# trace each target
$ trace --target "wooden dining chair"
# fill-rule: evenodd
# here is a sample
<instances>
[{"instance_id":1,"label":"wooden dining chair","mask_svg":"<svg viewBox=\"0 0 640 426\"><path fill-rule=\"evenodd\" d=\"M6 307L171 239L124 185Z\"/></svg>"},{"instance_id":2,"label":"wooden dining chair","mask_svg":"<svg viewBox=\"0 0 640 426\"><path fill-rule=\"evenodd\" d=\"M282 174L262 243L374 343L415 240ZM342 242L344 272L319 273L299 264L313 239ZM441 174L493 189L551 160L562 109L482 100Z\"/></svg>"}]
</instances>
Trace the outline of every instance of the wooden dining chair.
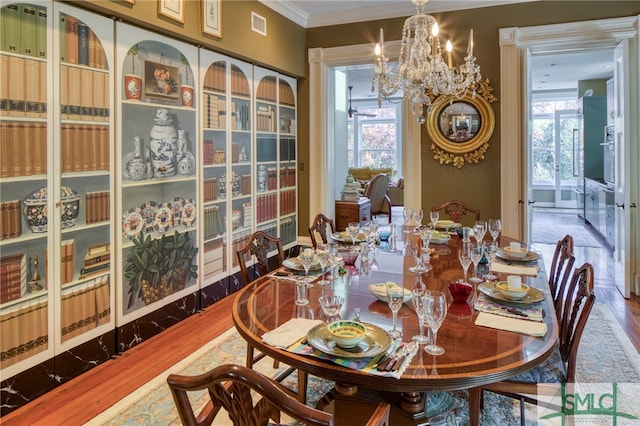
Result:
<instances>
[{"instance_id":1,"label":"wooden dining chair","mask_svg":"<svg viewBox=\"0 0 640 426\"><path fill-rule=\"evenodd\" d=\"M284 256L280 238L272 236L264 231L256 231L251 235L246 244L237 250L237 256L243 278L246 284L252 281L248 270L247 263L255 256L255 262L254 266L257 276L261 276L267 274L271 270L281 266L284 260ZM270 267L268 253L274 249L277 249L277 254L276 263Z\"/></svg>"},{"instance_id":2,"label":"wooden dining chair","mask_svg":"<svg viewBox=\"0 0 640 426\"><path fill-rule=\"evenodd\" d=\"M256 231L250 237L244 246L237 250L237 256L245 284L248 285L252 280L249 275L249 270L246 263L254 256L256 261L254 264L255 272L258 276L266 275L272 270L282 266L284 260L284 256L280 238L272 236L264 231ZM246 361L246 368L253 368L254 364L266 357L266 354L256 351L253 345L247 342ZM298 375L299 399L302 403L306 402L306 387L308 382L308 378L305 372L298 370ZM281 381L295 371L295 368L289 367L277 376L276 380ZM276 262L272 265L269 264L268 253L275 248L277 251ZM279 362L275 359L273 364L274 368L278 368Z\"/></svg>"},{"instance_id":3,"label":"wooden dining chair","mask_svg":"<svg viewBox=\"0 0 640 426\"><path fill-rule=\"evenodd\" d=\"M204 425L211 425L221 408L226 410L234 426L265 426L272 420L279 424L282 412L303 424L315 426L323 426L334 425L334 415L308 406L300 402L284 387L277 382L254 370L237 365L227 364L217 367L201 375L191 376L172 374L168 376L167 381L183 425L189 426ZM380 402L375 408L366 425L371 426L389 426L390 404ZM200 412L196 413L189 399L189 392L207 390L210 399ZM355 402L349 407L355 410L362 410L371 405L359 405ZM252 392L257 394L254 399Z\"/></svg>"},{"instance_id":4,"label":"wooden dining chair","mask_svg":"<svg viewBox=\"0 0 640 426\"><path fill-rule=\"evenodd\" d=\"M323 244L327 244L328 242L327 227L329 227L331 234L335 233L335 225L334 221L325 215L321 213L316 215L312 224L309 228L309 233L312 243L314 250L317 246L316 234L319 234Z\"/></svg>"},{"instance_id":5,"label":"wooden dining chair","mask_svg":"<svg viewBox=\"0 0 640 426\"><path fill-rule=\"evenodd\" d=\"M456 223L460 223L463 217L468 214L474 215L474 222L480 220L480 210L467 206L464 202L457 200L452 200L445 203L438 207L433 207L430 211L443 211L449 218L451 220Z\"/></svg>"},{"instance_id":6,"label":"wooden dining chair","mask_svg":"<svg viewBox=\"0 0 640 426\"><path fill-rule=\"evenodd\" d=\"M380 173L372 178L365 190L364 197L369 198L371 206L371 213L372 217L368 219L373 219L373 216L384 213L384 214L388 214L389 223L392 223L392 211L391 202L388 193L390 178L385 174Z\"/></svg>"},{"instance_id":7,"label":"wooden dining chair","mask_svg":"<svg viewBox=\"0 0 640 426\"><path fill-rule=\"evenodd\" d=\"M558 318L559 328L559 335L557 344L553 352L544 362L528 371L508 380L490 384L477 388L470 389L469 393L470 417L470 425L478 425L481 407L482 391L490 391L520 400L520 410L521 424L525 425L525 402L536 404L540 402L534 397L546 388L538 385L549 384L574 383L575 379L577 352L582 334L595 300L595 295L593 290L594 280L594 272L591 264L586 263L579 268L576 268L568 285ZM551 395L555 395L558 389L552 386L548 388Z\"/></svg>"},{"instance_id":8,"label":"wooden dining chair","mask_svg":"<svg viewBox=\"0 0 640 426\"><path fill-rule=\"evenodd\" d=\"M556 314L559 315L563 298L563 295L566 290L566 283L568 282L575 260L573 252L573 237L568 234L557 242L549 273L549 285Z\"/></svg>"}]
</instances>

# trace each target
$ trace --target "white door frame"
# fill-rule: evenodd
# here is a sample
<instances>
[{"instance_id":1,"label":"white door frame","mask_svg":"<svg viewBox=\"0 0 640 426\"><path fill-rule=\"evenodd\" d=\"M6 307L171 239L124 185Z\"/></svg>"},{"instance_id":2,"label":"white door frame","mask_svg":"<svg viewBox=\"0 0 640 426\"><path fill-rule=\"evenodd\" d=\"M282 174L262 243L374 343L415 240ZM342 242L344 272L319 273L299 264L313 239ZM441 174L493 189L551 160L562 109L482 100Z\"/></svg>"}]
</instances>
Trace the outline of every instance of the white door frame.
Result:
<instances>
[{"instance_id":1,"label":"white door frame","mask_svg":"<svg viewBox=\"0 0 640 426\"><path fill-rule=\"evenodd\" d=\"M525 159L528 128L526 109L529 101L526 74L529 54L601 48L614 48L621 40L637 37L637 17L620 18L519 28L515 27L500 29L500 68L501 74L500 85L501 105L500 109L501 125L500 131L501 149L501 216L504 233L517 238L528 239L528 227L524 225L530 221L525 205L527 186L526 168L521 159Z\"/></svg>"},{"instance_id":2,"label":"white door frame","mask_svg":"<svg viewBox=\"0 0 640 426\"><path fill-rule=\"evenodd\" d=\"M309 224L318 212L334 217L334 197L335 179L333 154L334 139L332 130L334 121L333 115L335 111L333 98L327 83L330 74L329 68L373 63L375 57L373 44L356 45L328 48L313 48L308 50L309 72L309 193ZM403 139L402 152L403 172L405 180L404 193L404 206L422 208L421 195L421 128L405 102L403 112ZM392 60L399 55L400 41L385 42L385 52Z\"/></svg>"}]
</instances>

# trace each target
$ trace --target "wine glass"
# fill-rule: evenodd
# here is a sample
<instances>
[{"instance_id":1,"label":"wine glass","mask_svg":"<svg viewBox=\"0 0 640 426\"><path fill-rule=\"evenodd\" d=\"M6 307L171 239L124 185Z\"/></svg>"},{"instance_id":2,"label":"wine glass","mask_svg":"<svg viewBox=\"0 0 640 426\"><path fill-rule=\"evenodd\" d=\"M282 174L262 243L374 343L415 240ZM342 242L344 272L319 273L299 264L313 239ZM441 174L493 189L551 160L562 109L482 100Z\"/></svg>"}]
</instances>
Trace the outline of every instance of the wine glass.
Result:
<instances>
[{"instance_id":1,"label":"wine glass","mask_svg":"<svg viewBox=\"0 0 640 426\"><path fill-rule=\"evenodd\" d=\"M430 338L424 335L424 327L426 324L426 311L423 297L427 291L421 279L419 279L419 283L412 289L412 300L414 308L418 317L419 327L419 335L412 336L412 340L420 344L427 344L430 342Z\"/></svg>"},{"instance_id":2,"label":"wine glass","mask_svg":"<svg viewBox=\"0 0 640 426\"><path fill-rule=\"evenodd\" d=\"M484 254L487 259L488 273L483 276L484 279L490 281L496 280L498 277L491 272L491 266L497 252L497 246L493 244L483 245Z\"/></svg>"},{"instance_id":3,"label":"wine glass","mask_svg":"<svg viewBox=\"0 0 640 426\"><path fill-rule=\"evenodd\" d=\"M428 271L424 266L422 259L422 254L423 250L422 243L422 239L421 235L416 236L409 232L407 236L407 239L409 243L408 246L411 251L416 263L415 266L409 268L410 271L416 273L420 274Z\"/></svg>"},{"instance_id":4,"label":"wine glass","mask_svg":"<svg viewBox=\"0 0 640 426\"><path fill-rule=\"evenodd\" d=\"M334 280L335 278L333 274L334 267L335 267L339 252L339 248L337 244L335 243L329 243L325 245L326 249L330 255L329 258L329 265L331 268L330 280Z\"/></svg>"},{"instance_id":5,"label":"wine glass","mask_svg":"<svg viewBox=\"0 0 640 426\"><path fill-rule=\"evenodd\" d=\"M439 211L433 211L433 209L430 213L430 219L433 229L436 229L437 223L439 219Z\"/></svg>"},{"instance_id":6,"label":"wine glass","mask_svg":"<svg viewBox=\"0 0 640 426\"><path fill-rule=\"evenodd\" d=\"M467 277L468 269L472 262L472 256L470 244L464 243L459 250L458 254L458 258L463 269L464 273L464 282L467 283Z\"/></svg>"},{"instance_id":7,"label":"wine glass","mask_svg":"<svg viewBox=\"0 0 640 426\"><path fill-rule=\"evenodd\" d=\"M360 229L360 225L359 222L349 222L347 227L347 231L350 236L352 239L352 244L355 245L356 238L358 234Z\"/></svg>"},{"instance_id":8,"label":"wine glass","mask_svg":"<svg viewBox=\"0 0 640 426\"><path fill-rule=\"evenodd\" d=\"M409 225L413 215L413 209L411 208L406 207L404 208L403 209L403 216L404 220L403 222L403 226Z\"/></svg>"},{"instance_id":9,"label":"wine glass","mask_svg":"<svg viewBox=\"0 0 640 426\"><path fill-rule=\"evenodd\" d=\"M373 254L372 258L371 265L370 264L372 270L377 270L379 266L376 257L376 249L379 244L378 228L379 226L377 222L372 222L370 227L371 229L370 238L372 245Z\"/></svg>"},{"instance_id":10,"label":"wine glass","mask_svg":"<svg viewBox=\"0 0 640 426\"><path fill-rule=\"evenodd\" d=\"M320 286L330 283L325 277L325 267L330 263L331 259L331 254L325 245L318 244L316 250L316 255L321 268L321 279L316 283Z\"/></svg>"},{"instance_id":11,"label":"wine glass","mask_svg":"<svg viewBox=\"0 0 640 426\"><path fill-rule=\"evenodd\" d=\"M437 334L446 316L448 305L445 293L440 291L428 290L423 297L424 301L426 323L431 329L431 343L424 348L426 352L433 355L440 355L445 353L445 349L437 345Z\"/></svg>"},{"instance_id":12,"label":"wine glass","mask_svg":"<svg viewBox=\"0 0 640 426\"><path fill-rule=\"evenodd\" d=\"M361 222L360 227L360 231L365 237L365 241L368 241L369 237L371 233L371 226L372 222L368 220L366 220Z\"/></svg>"},{"instance_id":13,"label":"wine glass","mask_svg":"<svg viewBox=\"0 0 640 426\"><path fill-rule=\"evenodd\" d=\"M470 243L471 257L472 262L474 267L473 277L469 279L469 281L476 284L483 281L477 277L477 269L480 262L484 254L482 240L478 242L474 243Z\"/></svg>"},{"instance_id":14,"label":"wine glass","mask_svg":"<svg viewBox=\"0 0 640 426\"><path fill-rule=\"evenodd\" d=\"M423 218L423 210L421 209L415 209L413 213L413 218L416 223L416 226L421 226L421 222Z\"/></svg>"},{"instance_id":15,"label":"wine glass","mask_svg":"<svg viewBox=\"0 0 640 426\"><path fill-rule=\"evenodd\" d=\"M501 231L501 223L500 219L489 219L488 224L488 228L489 232L492 237L494 246L497 244L496 241Z\"/></svg>"},{"instance_id":16,"label":"wine glass","mask_svg":"<svg viewBox=\"0 0 640 426\"><path fill-rule=\"evenodd\" d=\"M393 283L386 283L386 289L387 303L392 312L393 329L387 333L392 339L397 339L402 337L401 331L397 329L397 316L398 312L402 306L403 302L404 294L404 287Z\"/></svg>"},{"instance_id":17,"label":"wine glass","mask_svg":"<svg viewBox=\"0 0 640 426\"><path fill-rule=\"evenodd\" d=\"M310 248L305 248L302 252L299 257L302 265L305 271L305 277L307 277L309 272L309 270L313 262L315 253L314 254L314 250Z\"/></svg>"},{"instance_id":18,"label":"wine glass","mask_svg":"<svg viewBox=\"0 0 640 426\"><path fill-rule=\"evenodd\" d=\"M484 221L476 221L473 230L476 241L481 244L482 243L487 231L487 223Z\"/></svg>"}]
</instances>

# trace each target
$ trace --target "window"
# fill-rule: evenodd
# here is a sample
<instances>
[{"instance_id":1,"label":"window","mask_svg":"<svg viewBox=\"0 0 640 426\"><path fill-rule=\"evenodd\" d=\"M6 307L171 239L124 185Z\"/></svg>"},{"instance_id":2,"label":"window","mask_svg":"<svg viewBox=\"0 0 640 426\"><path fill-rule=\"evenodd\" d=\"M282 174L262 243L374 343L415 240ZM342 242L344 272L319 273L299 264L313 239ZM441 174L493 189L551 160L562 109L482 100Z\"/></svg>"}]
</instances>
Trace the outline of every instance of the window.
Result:
<instances>
[{"instance_id":1,"label":"window","mask_svg":"<svg viewBox=\"0 0 640 426\"><path fill-rule=\"evenodd\" d=\"M385 102L379 110L376 101L353 101L353 106L359 112L352 115L348 122L348 167L363 167L367 166L374 168L390 167L401 173L401 121L401 104Z\"/></svg>"}]
</instances>

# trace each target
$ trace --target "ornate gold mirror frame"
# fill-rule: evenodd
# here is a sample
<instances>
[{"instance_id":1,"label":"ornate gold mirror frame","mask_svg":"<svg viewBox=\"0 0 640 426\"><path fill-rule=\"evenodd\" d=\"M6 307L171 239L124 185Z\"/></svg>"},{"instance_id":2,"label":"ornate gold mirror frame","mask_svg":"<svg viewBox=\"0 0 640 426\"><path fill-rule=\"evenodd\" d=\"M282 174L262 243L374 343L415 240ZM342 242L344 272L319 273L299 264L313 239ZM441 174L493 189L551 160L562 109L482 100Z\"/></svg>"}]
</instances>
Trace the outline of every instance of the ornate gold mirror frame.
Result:
<instances>
[{"instance_id":1,"label":"ornate gold mirror frame","mask_svg":"<svg viewBox=\"0 0 640 426\"><path fill-rule=\"evenodd\" d=\"M442 164L450 164L460 169L465 163L477 163L484 158L484 154L489 147L488 142L492 135L495 127L495 115L490 104L498 100L490 93L493 91L488 78L477 84L475 97L469 93L463 97L452 101L449 96L440 96L434 101L427 123L427 133L432 142L431 149L434 154L434 158Z\"/></svg>"}]
</instances>

